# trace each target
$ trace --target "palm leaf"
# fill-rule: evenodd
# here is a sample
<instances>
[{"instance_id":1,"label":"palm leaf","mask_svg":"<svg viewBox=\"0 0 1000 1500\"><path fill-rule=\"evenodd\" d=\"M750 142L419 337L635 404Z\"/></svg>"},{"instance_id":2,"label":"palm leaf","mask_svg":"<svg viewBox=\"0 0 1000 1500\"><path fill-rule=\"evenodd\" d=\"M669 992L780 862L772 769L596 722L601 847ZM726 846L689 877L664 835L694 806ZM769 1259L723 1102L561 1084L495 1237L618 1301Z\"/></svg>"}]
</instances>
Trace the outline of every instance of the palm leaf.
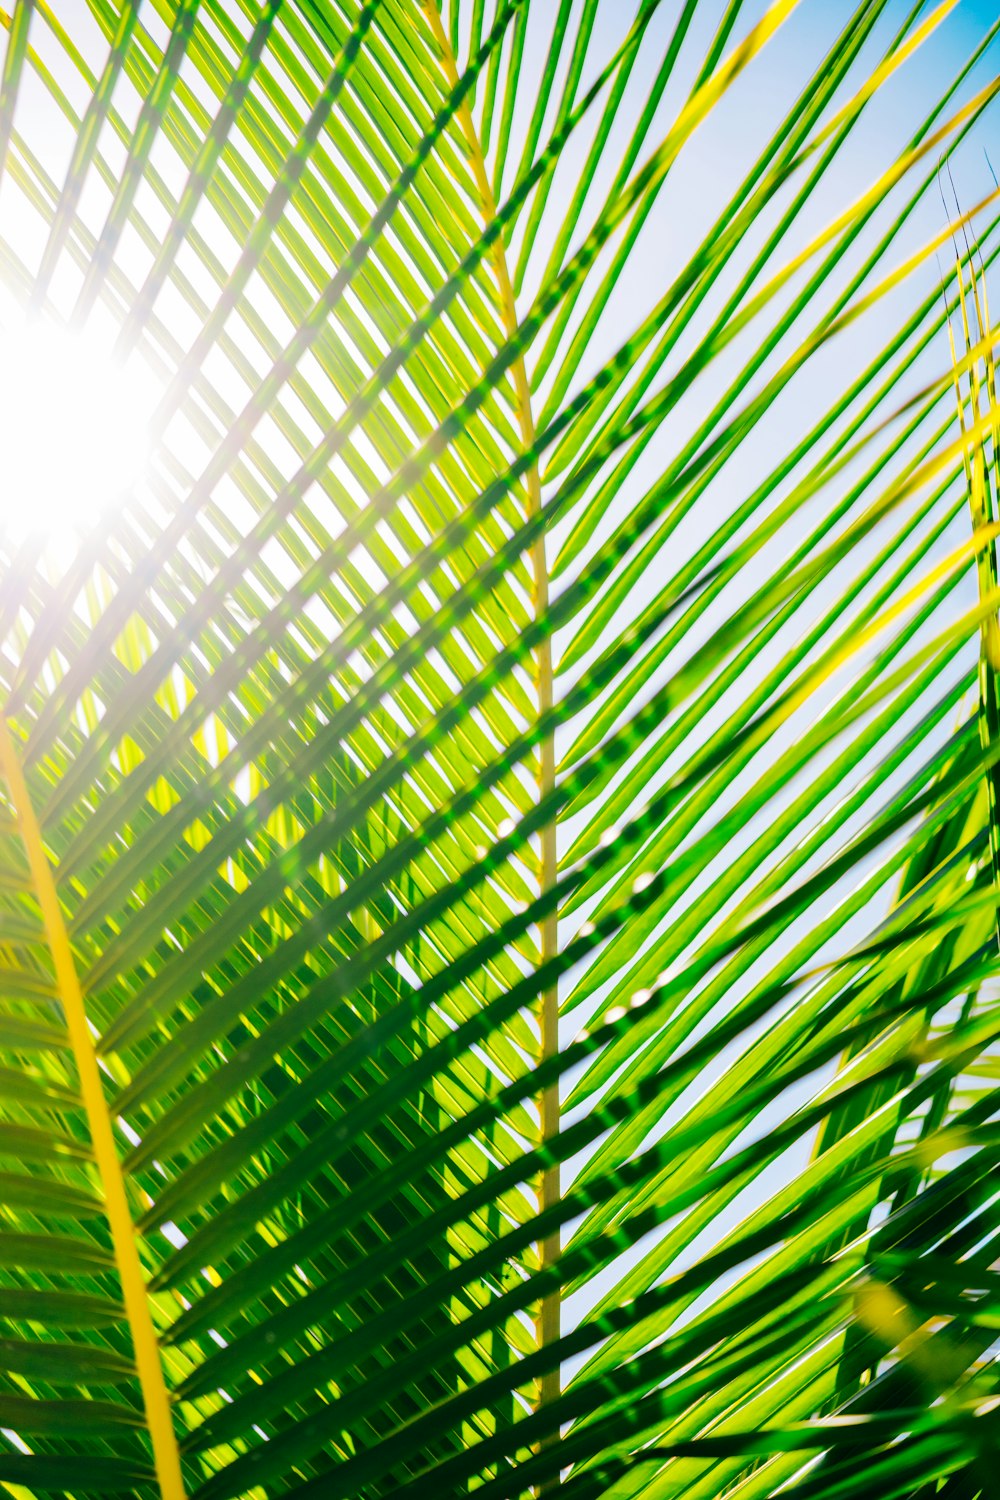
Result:
<instances>
[{"instance_id":1,"label":"palm leaf","mask_svg":"<svg viewBox=\"0 0 1000 1500\"><path fill-rule=\"evenodd\" d=\"M987 295L1000 242L1000 189L969 163L995 106L994 25L969 44L953 6L767 4L357 0L94 0L69 9L19 0L8 19L0 92L0 323L34 319L104 338L130 377L155 387L147 468L67 549L33 533L11 502L2 527L0 928L0 1484L14 1495L503 1497L559 1490L569 1497L987 1496L996 1435L997 769L996 375ZM942 214L940 188L967 170L975 188ZM887 108L907 122L895 146L871 122ZM713 141L737 165L709 182Z\"/></svg>"}]
</instances>

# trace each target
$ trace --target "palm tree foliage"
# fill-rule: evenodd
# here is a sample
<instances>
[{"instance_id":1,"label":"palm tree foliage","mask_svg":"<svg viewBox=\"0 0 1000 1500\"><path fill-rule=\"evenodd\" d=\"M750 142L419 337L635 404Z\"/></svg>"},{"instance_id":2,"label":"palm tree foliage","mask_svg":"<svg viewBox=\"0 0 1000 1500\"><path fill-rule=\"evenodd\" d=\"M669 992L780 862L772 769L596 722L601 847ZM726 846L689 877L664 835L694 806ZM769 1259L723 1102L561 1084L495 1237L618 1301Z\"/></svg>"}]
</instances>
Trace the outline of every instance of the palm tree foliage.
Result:
<instances>
[{"instance_id":1,"label":"palm tree foliage","mask_svg":"<svg viewBox=\"0 0 1000 1500\"><path fill-rule=\"evenodd\" d=\"M0 249L3 313L111 329L122 361L152 370L159 392L148 472L60 561L4 504L0 878L0 1483L11 1496L513 1496L557 1487L570 1499L990 1495L997 1430L997 824L996 405L988 294L1000 209L984 167L977 203L958 204L949 173L996 96L994 26L960 30L954 5L718 0L426 0L19 0L4 21ZM715 121L740 165L731 182L700 152ZM930 103L907 81L931 58ZM888 99L896 129L864 133Z\"/></svg>"}]
</instances>

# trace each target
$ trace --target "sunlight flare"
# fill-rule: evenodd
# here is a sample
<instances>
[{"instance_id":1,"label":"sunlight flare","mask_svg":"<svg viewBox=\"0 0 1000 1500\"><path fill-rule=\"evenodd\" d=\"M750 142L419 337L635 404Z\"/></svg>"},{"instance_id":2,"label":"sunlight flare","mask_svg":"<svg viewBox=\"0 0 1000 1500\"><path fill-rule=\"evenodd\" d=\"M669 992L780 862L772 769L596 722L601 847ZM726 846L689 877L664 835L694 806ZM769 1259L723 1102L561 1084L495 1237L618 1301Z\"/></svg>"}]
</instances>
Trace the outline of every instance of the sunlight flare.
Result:
<instances>
[{"instance_id":1,"label":"sunlight flare","mask_svg":"<svg viewBox=\"0 0 1000 1500\"><path fill-rule=\"evenodd\" d=\"M153 382L145 373L115 362L109 350L92 334L72 331L45 321L29 321L0 337L0 519L4 533L14 541L33 534L61 540L69 534L82 535L139 479L148 456L150 417L154 402Z\"/></svg>"}]
</instances>

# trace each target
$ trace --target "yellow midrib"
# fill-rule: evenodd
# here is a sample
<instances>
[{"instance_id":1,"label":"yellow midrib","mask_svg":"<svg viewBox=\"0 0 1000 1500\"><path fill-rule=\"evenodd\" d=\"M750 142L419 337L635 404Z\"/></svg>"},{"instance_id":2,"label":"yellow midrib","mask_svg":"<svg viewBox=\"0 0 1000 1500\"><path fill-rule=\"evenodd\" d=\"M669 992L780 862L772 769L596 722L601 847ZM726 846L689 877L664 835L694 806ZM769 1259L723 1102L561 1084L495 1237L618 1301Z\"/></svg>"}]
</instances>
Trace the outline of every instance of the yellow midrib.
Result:
<instances>
[{"instance_id":1,"label":"yellow midrib","mask_svg":"<svg viewBox=\"0 0 1000 1500\"><path fill-rule=\"evenodd\" d=\"M455 115L465 141L486 225L496 219L497 210L479 138L468 104L463 101ZM490 254L499 289L502 324L508 341L518 333L518 320L502 234L495 241ZM536 435L531 402L531 390L523 357L519 354L512 366L519 431L526 452L534 451ZM558 992L555 985L541 994L539 1012L540 1039L539 1062L550 1058L558 1052ZM450 90L459 83L457 63L434 0L424 0L425 11ZM536 619L547 611L549 598L547 561L543 534L532 544L533 608ZM542 894L553 887L557 877L556 825L552 820L541 830L538 881ZM536 676L539 714L545 714L553 702L553 669L550 637L543 638L536 655ZM558 1291L543 1298L535 1327L541 1347L557 1341L560 1335L560 1300ZM559 1085L552 1085L539 1095L541 1140L553 1139L560 1129ZM540 746L537 788L540 799L555 787L554 739L549 733ZM537 1197L541 1210L557 1204L560 1198L560 1176L558 1164L543 1172ZM540 959L543 964L558 953L557 917L553 911L540 926ZM542 503L537 458L527 473L528 515L538 514ZM560 1395L559 1369L552 1369L541 1377L538 1405L543 1406ZM561 1252L559 1231L540 1242L540 1267L553 1264Z\"/></svg>"},{"instance_id":2,"label":"yellow midrib","mask_svg":"<svg viewBox=\"0 0 1000 1500\"><path fill-rule=\"evenodd\" d=\"M0 765L10 793L41 914L78 1075L96 1166L99 1174L141 1390L161 1500L184 1500L185 1494L178 1445L171 1416L170 1405L121 1168L79 980L51 869L8 722L0 717Z\"/></svg>"}]
</instances>

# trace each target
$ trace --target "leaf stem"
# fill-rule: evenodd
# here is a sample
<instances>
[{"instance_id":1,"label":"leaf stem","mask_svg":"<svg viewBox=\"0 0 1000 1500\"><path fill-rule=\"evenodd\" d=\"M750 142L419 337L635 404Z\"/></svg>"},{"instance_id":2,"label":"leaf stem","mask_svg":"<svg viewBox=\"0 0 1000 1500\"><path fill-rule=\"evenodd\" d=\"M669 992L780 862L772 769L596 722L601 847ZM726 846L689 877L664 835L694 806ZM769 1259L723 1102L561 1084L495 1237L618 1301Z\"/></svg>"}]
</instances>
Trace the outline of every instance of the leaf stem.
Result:
<instances>
[{"instance_id":1,"label":"leaf stem","mask_svg":"<svg viewBox=\"0 0 1000 1500\"><path fill-rule=\"evenodd\" d=\"M479 137L468 103L464 99L455 115L465 143L485 223L489 226L498 213ZM519 331L516 307L502 233L489 253L499 292L499 308L506 340L513 341ZM512 364L519 432L526 453L536 448L536 430L532 410L530 384L522 354ZM558 1052L558 988L554 985L540 993L538 1011L540 1063ZM454 89L459 81L457 61L434 0L425 0L424 7L449 89ZM549 602L549 577L544 533L532 545L530 553L533 590L532 608L536 619L545 616ZM553 672L551 638L546 634L535 653L535 674L539 716L547 714L553 704ZM557 879L556 822L549 821L540 832L538 880L541 893L551 890ZM536 1320L536 1336L541 1349L560 1338L560 1296L558 1288L541 1299ZM555 1138L560 1128L560 1104L558 1082L542 1090L539 1099L541 1140ZM550 733L541 742L535 778L540 800L555 789L555 738ZM561 1195L559 1163L543 1171L536 1191L540 1212L558 1203ZM544 965L558 953L558 918L553 910L540 925L540 963ZM560 1396L560 1374L557 1367L546 1371L539 1380L536 1407L540 1409ZM526 474L528 516L537 514L543 504L537 460ZM541 1270L553 1264L560 1255L560 1235L557 1231L543 1239L538 1247Z\"/></svg>"},{"instance_id":2,"label":"leaf stem","mask_svg":"<svg viewBox=\"0 0 1000 1500\"><path fill-rule=\"evenodd\" d=\"M179 1453L161 1361L122 1172L80 983L51 869L7 720L0 716L0 767L9 789L42 918L78 1075L96 1166L98 1170L132 1342L161 1500L184 1500L185 1493Z\"/></svg>"}]
</instances>

